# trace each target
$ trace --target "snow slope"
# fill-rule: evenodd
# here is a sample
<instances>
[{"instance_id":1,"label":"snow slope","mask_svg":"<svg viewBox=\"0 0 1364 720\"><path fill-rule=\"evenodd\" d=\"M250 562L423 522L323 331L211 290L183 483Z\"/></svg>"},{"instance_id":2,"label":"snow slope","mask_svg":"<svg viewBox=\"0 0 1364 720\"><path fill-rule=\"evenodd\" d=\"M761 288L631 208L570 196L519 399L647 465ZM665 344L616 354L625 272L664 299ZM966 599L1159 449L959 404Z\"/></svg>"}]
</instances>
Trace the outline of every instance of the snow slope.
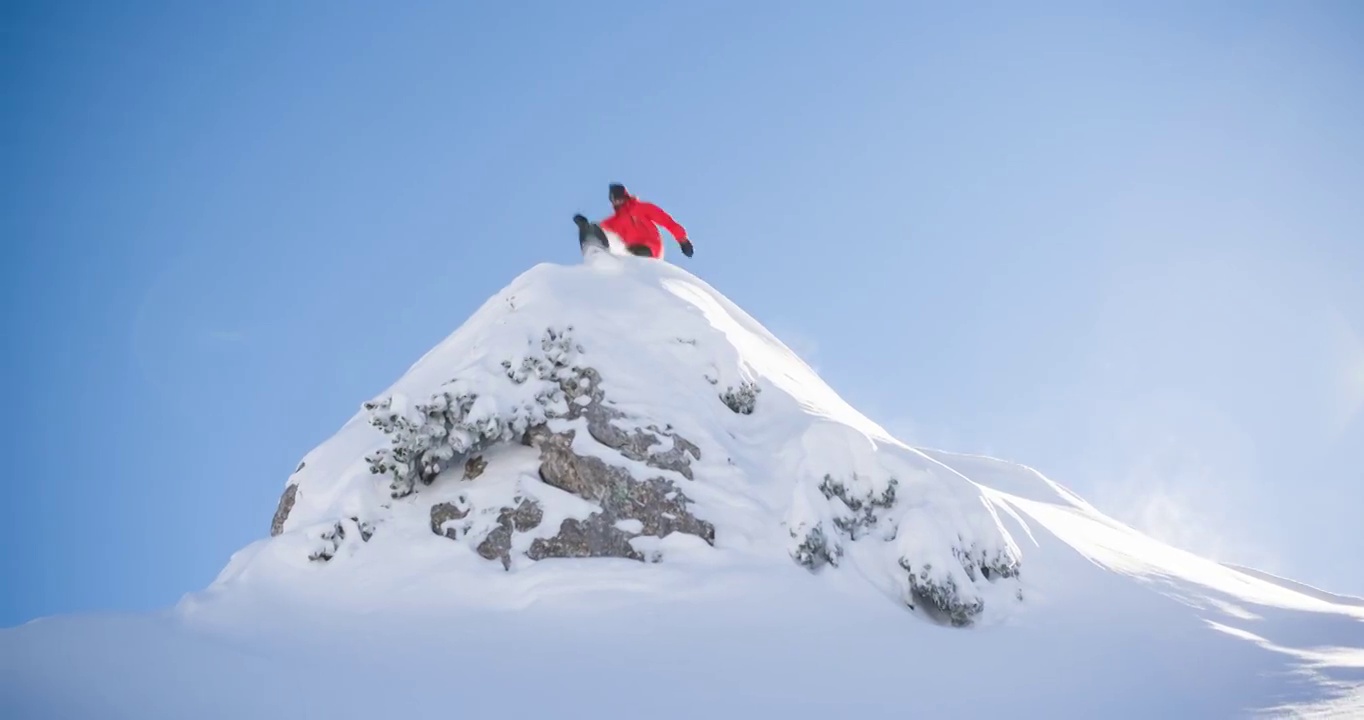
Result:
<instances>
[{"instance_id":1,"label":"snow slope","mask_svg":"<svg viewBox=\"0 0 1364 720\"><path fill-rule=\"evenodd\" d=\"M580 266L539 265L515 280L304 460L288 481L274 533L237 553L211 586L157 615L51 617L0 632L0 717L444 717L452 715L636 717L817 717L922 713L951 717L1241 717L1258 714L1364 716L1364 602L1180 552L1117 523L1035 470L994 459L907 447L847 404L776 338L721 294L679 267L637 258L596 255ZM661 538L642 532L653 516L611 515L606 546L636 557L531 557L571 526L609 513L611 498L584 499L545 477L543 449L523 442L532 427L568 439L562 449L667 485L667 516L691 513L714 537L679 531ZM536 522L502 521L533 502ZM404 441L421 456L409 463L393 453ZM370 422L377 417L404 429L388 436ZM645 452L616 440L648 437ZM484 551L502 528L500 555Z\"/></svg>"}]
</instances>

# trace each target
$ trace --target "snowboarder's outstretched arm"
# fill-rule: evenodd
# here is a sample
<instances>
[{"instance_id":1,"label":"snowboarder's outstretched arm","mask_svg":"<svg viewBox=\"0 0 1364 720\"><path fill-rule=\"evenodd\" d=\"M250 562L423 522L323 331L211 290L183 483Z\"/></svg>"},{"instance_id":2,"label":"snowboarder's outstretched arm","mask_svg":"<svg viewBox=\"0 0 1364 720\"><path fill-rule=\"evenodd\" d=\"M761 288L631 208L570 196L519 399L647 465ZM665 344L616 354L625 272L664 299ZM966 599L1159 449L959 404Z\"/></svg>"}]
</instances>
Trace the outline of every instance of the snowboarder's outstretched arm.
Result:
<instances>
[{"instance_id":1,"label":"snowboarder's outstretched arm","mask_svg":"<svg viewBox=\"0 0 1364 720\"><path fill-rule=\"evenodd\" d=\"M638 200L638 207L644 217L664 227L673 237L681 247L684 255L691 257L693 253L692 245L687 235L686 230L667 213L658 206L654 204Z\"/></svg>"}]
</instances>

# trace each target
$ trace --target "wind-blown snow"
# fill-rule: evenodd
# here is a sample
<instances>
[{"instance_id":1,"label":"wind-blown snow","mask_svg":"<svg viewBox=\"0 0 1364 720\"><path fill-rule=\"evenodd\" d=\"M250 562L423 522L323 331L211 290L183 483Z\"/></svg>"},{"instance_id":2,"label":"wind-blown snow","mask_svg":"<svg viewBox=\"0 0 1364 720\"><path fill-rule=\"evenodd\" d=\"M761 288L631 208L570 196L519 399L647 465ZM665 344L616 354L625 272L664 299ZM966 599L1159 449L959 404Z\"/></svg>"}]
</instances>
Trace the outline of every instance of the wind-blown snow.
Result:
<instances>
[{"instance_id":1,"label":"wind-blown snow","mask_svg":"<svg viewBox=\"0 0 1364 720\"><path fill-rule=\"evenodd\" d=\"M408 488L372 468L392 442L362 411L302 460L278 531L238 552L211 586L157 615L49 618L0 632L0 715L7 717L540 717L565 713L595 717L846 717L862 713L954 717L1237 717L1258 713L1364 713L1364 603L1247 569L1227 567L1165 545L1112 520L1036 470L998 460L908 447L850 406L762 325L696 277L667 263L602 254L579 266L538 265L511 283L376 399L379 412L409 418L439 393L468 400L458 419L470 435L422 445L441 472ZM531 542L599 509L591 502L541 482L537 452L515 440L531 425L582 430L560 389L578 368L592 368L622 430L649 424L668 429L656 451L689 441L700 451L686 474L623 458L579 432L572 450L675 484L697 517L714 525L714 544L684 533L630 540L651 559L526 557ZM536 529L513 534L507 566L473 551L496 523L469 515L466 543L436 533L432 505L495 508L517 497L535 498L545 517ZM469 480L462 461L475 453L486 464ZM638 535L639 520L621 520L619 530Z\"/></svg>"}]
</instances>

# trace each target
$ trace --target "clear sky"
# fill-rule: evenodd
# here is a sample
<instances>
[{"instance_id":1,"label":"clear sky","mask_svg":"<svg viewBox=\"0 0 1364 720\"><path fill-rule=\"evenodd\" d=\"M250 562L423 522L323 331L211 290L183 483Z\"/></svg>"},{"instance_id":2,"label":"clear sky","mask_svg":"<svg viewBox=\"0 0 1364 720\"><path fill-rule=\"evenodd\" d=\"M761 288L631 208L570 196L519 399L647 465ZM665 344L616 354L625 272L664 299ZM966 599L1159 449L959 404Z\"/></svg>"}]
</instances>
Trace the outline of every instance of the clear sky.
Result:
<instances>
[{"instance_id":1,"label":"clear sky","mask_svg":"<svg viewBox=\"0 0 1364 720\"><path fill-rule=\"evenodd\" d=\"M578 262L572 214L604 215L607 183L618 180L669 211L691 231L696 257L669 256L735 300L805 356L847 400L910 441L1007 457L1036 467L1121 519L1186 548L1347 593L1364 594L1364 462L1364 5L1354 2L1036 3L612 2L500 3L4 3L0 13L0 221L6 412L1 625L57 613L161 608L208 584L234 551L266 535L281 488L301 457L514 277L538 262Z\"/></svg>"}]
</instances>

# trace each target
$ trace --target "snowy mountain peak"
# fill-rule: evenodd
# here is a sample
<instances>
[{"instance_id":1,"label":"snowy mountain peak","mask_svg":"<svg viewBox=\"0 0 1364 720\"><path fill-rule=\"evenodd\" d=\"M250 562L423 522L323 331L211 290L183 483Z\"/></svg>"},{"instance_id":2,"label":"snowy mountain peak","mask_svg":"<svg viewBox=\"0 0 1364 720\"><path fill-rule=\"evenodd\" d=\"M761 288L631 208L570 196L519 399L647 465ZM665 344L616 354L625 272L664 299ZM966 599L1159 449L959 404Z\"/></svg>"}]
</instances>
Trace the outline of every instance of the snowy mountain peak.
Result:
<instances>
[{"instance_id":1,"label":"snowy mountain peak","mask_svg":"<svg viewBox=\"0 0 1364 720\"><path fill-rule=\"evenodd\" d=\"M1022 599L1020 551L979 487L948 467L900 443L842 399L784 344L715 289L673 264L596 253L580 266L540 265L521 275L300 463L284 490L267 545L230 567L218 584L232 583L253 563L308 560L318 573L361 576L380 563L391 570L415 552L427 553L447 573L471 572L480 563L513 574L549 561L563 573L593 573L604 558L723 567L776 564L818 573L849 573L926 616L958 626L1005 614Z\"/></svg>"},{"instance_id":2,"label":"snowy mountain peak","mask_svg":"<svg viewBox=\"0 0 1364 720\"><path fill-rule=\"evenodd\" d=\"M703 282L669 263L601 255L575 267L537 266L519 277L306 457L288 480L268 536L237 552L212 584L159 614L48 618L0 633L0 715L7 717L445 717L452 713L538 718L578 710L596 717L831 717L916 708L951 717L1126 717L1364 716L1364 603L1252 570L1226 566L1167 545L1122 525L1034 469L992 458L906 447L848 405L760 324Z\"/></svg>"}]
</instances>

